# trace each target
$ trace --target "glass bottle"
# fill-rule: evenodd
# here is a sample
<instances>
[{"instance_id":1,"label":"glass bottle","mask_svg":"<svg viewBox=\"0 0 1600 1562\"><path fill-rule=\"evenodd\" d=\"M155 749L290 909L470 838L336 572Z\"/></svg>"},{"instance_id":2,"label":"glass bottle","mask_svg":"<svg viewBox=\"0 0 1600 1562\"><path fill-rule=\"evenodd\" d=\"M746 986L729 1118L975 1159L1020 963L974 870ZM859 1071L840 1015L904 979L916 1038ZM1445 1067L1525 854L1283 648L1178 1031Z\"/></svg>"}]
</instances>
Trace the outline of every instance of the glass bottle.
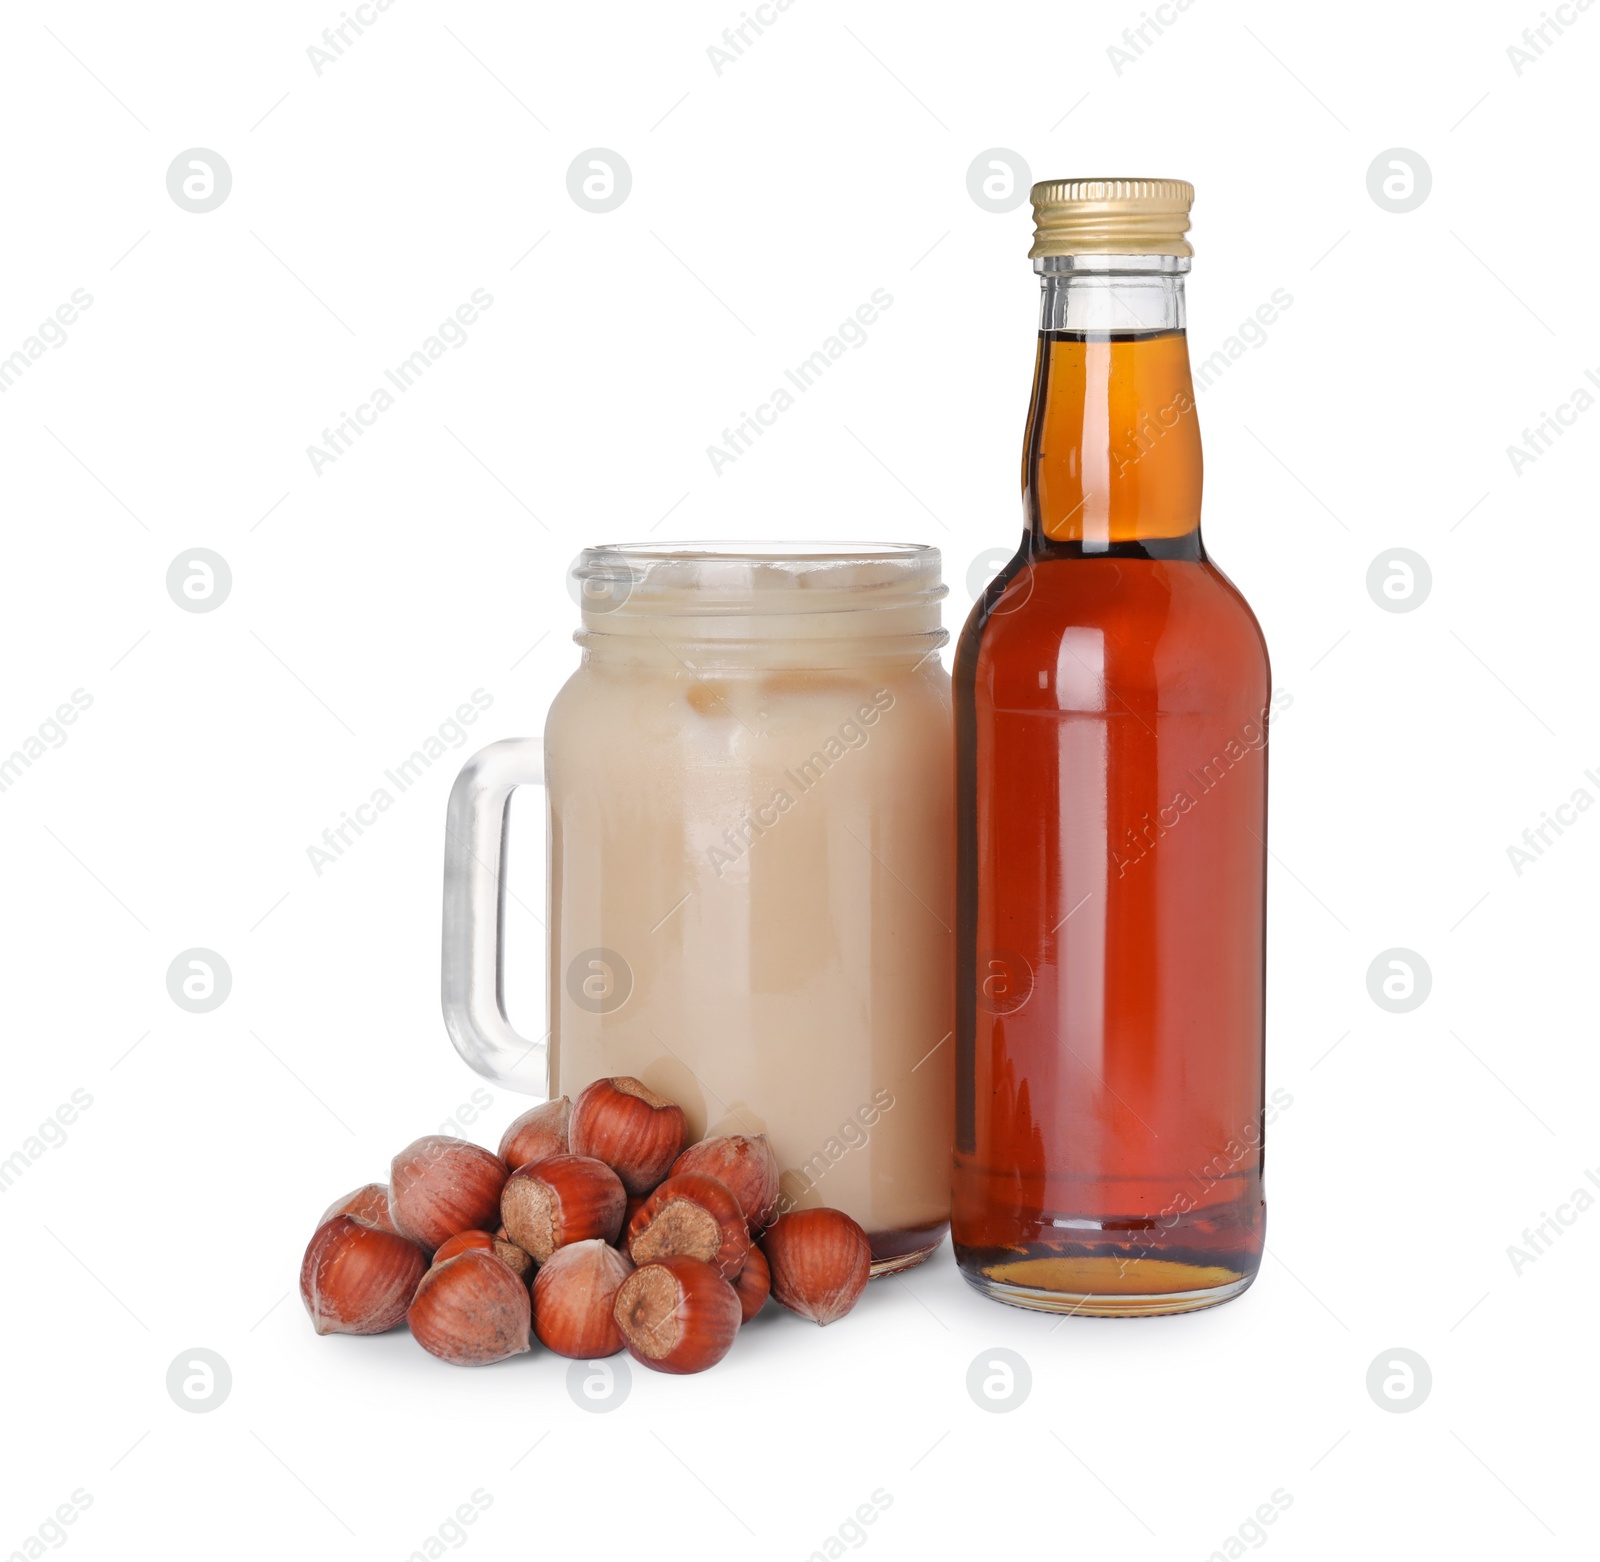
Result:
<instances>
[{"instance_id":1,"label":"glass bottle","mask_svg":"<svg viewBox=\"0 0 1600 1562\"><path fill-rule=\"evenodd\" d=\"M1263 1240L1266 743L1270 677L1265 643L1251 608L1206 553L1200 534L1201 447L1184 329L1191 185L1162 180L1075 180L1034 186L1042 318L1022 469L1026 529L1018 552L977 601L957 648L954 671L957 766L957 1110L952 1231L965 1278L993 1298L1044 1310L1118 1317L1183 1312L1233 1298L1255 1277Z\"/></svg>"}]
</instances>

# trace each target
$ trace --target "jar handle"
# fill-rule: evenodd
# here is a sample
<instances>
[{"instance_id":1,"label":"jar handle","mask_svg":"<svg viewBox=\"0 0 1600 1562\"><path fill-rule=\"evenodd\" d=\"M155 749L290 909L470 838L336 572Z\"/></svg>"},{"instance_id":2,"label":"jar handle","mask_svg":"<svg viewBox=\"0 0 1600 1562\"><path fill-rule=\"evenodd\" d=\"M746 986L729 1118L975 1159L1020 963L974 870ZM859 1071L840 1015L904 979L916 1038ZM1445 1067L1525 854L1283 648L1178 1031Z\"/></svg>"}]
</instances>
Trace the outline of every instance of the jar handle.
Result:
<instances>
[{"instance_id":1,"label":"jar handle","mask_svg":"<svg viewBox=\"0 0 1600 1562\"><path fill-rule=\"evenodd\" d=\"M511 1026L504 1008L503 962L506 846L506 822L511 792L523 784L544 788L542 738L523 738L498 741L476 752L463 767L452 788L447 809L444 873L441 993L445 1026L458 1052L478 1072L510 1088L547 1098L549 1094L548 1032L530 1043ZM548 1009L548 982L541 984L540 1011ZM543 917L535 914L542 928L548 933Z\"/></svg>"}]
</instances>

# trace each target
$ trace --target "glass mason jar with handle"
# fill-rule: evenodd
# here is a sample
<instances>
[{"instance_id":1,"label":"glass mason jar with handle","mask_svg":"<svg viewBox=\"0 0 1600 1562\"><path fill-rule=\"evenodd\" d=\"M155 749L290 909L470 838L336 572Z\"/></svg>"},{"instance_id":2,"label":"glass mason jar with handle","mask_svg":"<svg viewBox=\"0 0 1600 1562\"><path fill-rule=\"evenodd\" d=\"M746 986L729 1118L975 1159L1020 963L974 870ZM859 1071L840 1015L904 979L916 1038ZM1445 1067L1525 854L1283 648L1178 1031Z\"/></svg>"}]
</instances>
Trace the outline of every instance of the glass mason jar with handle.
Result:
<instances>
[{"instance_id":1,"label":"glass mason jar with handle","mask_svg":"<svg viewBox=\"0 0 1600 1562\"><path fill-rule=\"evenodd\" d=\"M1201 448L1184 326L1191 185L1171 180L1111 179L1044 182L1033 189L1042 313L1022 472L1026 526L1020 550L980 597L961 637L953 670L958 775L957 1100L952 1236L965 1278L987 1294L1025 1307L1092 1315L1178 1313L1229 1299L1251 1284L1261 1257L1265 1215L1262 1182L1267 720L1271 681L1263 635L1245 599L1209 558L1200 538Z\"/></svg>"},{"instance_id":2,"label":"glass mason jar with handle","mask_svg":"<svg viewBox=\"0 0 1600 1562\"><path fill-rule=\"evenodd\" d=\"M543 736L491 744L465 766L450 797L445 864L443 1003L454 1044L481 1073L529 1093L575 1094L595 1078L631 1074L685 1107L692 1133L766 1133L780 1164L780 1209L827 1205L845 1210L867 1230L878 1274L925 1258L947 1230L953 1078L950 965L954 889L949 684L940 662L940 554L922 545L669 545L586 549L575 570L582 603L581 664L553 702ZM548 1037L521 1038L507 1020L501 996L504 818L512 789L542 783L548 796Z\"/></svg>"}]
</instances>

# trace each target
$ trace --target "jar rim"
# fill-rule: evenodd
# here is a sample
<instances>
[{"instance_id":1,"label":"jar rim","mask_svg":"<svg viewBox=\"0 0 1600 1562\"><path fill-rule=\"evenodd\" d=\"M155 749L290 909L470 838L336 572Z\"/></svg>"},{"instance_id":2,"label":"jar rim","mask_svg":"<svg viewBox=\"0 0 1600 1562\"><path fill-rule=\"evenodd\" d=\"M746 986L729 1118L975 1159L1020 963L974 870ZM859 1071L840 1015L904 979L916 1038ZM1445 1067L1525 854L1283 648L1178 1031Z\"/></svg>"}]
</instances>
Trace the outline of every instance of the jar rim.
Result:
<instances>
[{"instance_id":1,"label":"jar rim","mask_svg":"<svg viewBox=\"0 0 1600 1562\"><path fill-rule=\"evenodd\" d=\"M876 557L882 555L936 555L939 550L932 545L910 542L866 542L842 540L817 540L795 541L749 539L745 540L667 540L630 543L597 544L585 549L584 554L622 554L661 557L681 554L686 557L767 558L777 557L810 558L849 556Z\"/></svg>"},{"instance_id":2,"label":"jar rim","mask_svg":"<svg viewBox=\"0 0 1600 1562\"><path fill-rule=\"evenodd\" d=\"M589 628L599 628L598 619L643 615L678 618L755 617L874 612L935 607L944 596L939 548L922 543L822 541L665 541L603 544L584 549L571 568L571 582Z\"/></svg>"}]
</instances>

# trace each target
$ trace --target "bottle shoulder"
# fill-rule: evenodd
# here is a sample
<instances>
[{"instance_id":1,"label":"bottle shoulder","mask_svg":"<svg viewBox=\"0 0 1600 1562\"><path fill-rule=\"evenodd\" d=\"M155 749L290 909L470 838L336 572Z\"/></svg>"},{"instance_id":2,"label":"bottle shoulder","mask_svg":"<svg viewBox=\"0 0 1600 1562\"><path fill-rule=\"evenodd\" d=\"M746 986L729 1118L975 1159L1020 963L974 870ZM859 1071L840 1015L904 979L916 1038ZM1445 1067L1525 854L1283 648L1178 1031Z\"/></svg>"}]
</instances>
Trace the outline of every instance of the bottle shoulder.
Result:
<instances>
[{"instance_id":1,"label":"bottle shoulder","mask_svg":"<svg viewBox=\"0 0 1600 1562\"><path fill-rule=\"evenodd\" d=\"M1228 577L1210 559L1078 558L1031 560L1020 557L994 580L975 606L957 646L955 680L958 699L975 690L1010 709L1105 710L1108 690L1140 691L1164 709L1197 709L1265 701L1271 684L1265 639L1252 609Z\"/></svg>"}]
</instances>

